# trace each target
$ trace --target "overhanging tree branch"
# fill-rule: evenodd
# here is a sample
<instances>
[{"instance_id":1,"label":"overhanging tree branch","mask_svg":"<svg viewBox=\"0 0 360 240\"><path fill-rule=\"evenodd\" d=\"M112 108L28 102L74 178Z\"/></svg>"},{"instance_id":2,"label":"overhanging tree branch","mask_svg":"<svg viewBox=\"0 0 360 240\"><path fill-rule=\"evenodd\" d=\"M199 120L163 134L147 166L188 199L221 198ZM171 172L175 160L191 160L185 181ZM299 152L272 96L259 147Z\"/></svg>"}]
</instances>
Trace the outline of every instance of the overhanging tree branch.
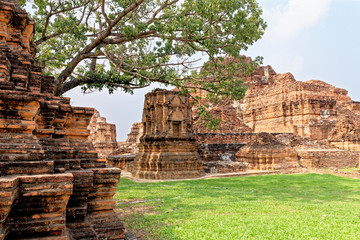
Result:
<instances>
[{"instance_id":1,"label":"overhanging tree branch","mask_svg":"<svg viewBox=\"0 0 360 240\"><path fill-rule=\"evenodd\" d=\"M42 25L37 29L36 38L36 43L40 46L37 57L48 73L57 74L55 92L57 96L77 86L88 86L88 89L102 89L102 86L113 90L119 88L128 89L146 86L152 82L158 82L186 88L197 88L209 91L215 95L217 91L221 94L229 95L231 91L237 94L236 88L242 85L233 77L235 68L241 68L235 60L232 65L221 61L227 56L240 59L240 51L246 48L260 38L266 25L260 17L261 11L255 0L237 0L227 1L205 0L149 0L125 1L103 0L57 0L56 3L45 1L36 1L39 10L37 20L42 16ZM207 62L202 68L199 58L194 57L199 53L206 57Z\"/></svg>"},{"instance_id":2,"label":"overhanging tree branch","mask_svg":"<svg viewBox=\"0 0 360 240\"><path fill-rule=\"evenodd\" d=\"M65 68L60 74L56 80L55 90L54 93L55 95L59 95L60 93L61 86L76 67L84 58L85 60L85 55L90 52L98 46L100 45L103 40L107 37L108 37L111 32L113 27L123 18L129 13L133 10L137 8L144 0L135 0L133 4L132 4L118 15L115 19L114 21L110 22L108 27L103 31L99 33L97 37L81 51L69 62L68 67Z\"/></svg>"}]
</instances>

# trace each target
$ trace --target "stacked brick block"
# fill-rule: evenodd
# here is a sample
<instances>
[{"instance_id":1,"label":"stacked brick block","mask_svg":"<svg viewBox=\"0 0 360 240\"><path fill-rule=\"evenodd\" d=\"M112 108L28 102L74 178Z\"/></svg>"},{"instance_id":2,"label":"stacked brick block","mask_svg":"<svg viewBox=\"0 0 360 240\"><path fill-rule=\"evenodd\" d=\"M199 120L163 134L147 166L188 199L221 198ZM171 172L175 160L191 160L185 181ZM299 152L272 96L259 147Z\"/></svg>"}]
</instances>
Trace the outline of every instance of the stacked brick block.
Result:
<instances>
[{"instance_id":1,"label":"stacked brick block","mask_svg":"<svg viewBox=\"0 0 360 240\"><path fill-rule=\"evenodd\" d=\"M87 139L89 134L87 127L94 110L89 108L72 107L68 98L57 97L52 94L54 87L54 78L43 76L41 69L35 65L33 58L35 49L31 42L34 26L34 22L28 18L27 13L21 9L17 1L9 0L0 0L0 239L124 239L124 229L113 209L115 205L113 198L120 175L120 169L107 168L104 161L98 159L96 151Z\"/></svg>"}]
</instances>

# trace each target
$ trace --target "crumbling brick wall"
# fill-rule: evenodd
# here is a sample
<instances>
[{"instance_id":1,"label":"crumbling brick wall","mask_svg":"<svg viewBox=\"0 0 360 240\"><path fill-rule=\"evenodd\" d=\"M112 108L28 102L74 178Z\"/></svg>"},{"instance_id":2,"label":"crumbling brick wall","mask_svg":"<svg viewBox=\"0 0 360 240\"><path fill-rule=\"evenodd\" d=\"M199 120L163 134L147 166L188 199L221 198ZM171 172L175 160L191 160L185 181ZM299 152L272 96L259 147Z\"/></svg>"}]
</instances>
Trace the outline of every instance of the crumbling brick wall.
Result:
<instances>
[{"instance_id":1,"label":"crumbling brick wall","mask_svg":"<svg viewBox=\"0 0 360 240\"><path fill-rule=\"evenodd\" d=\"M90 108L71 107L69 98L56 97L52 94L54 87L54 77L44 77L40 68L36 66L33 57L35 48L31 43L32 36L34 29L34 23L20 7L19 2L12 0L0 0L0 239L22 239L26 238L39 239L124 239L124 229L114 210L115 203L113 197L120 175L120 170L115 168L107 168L104 161L98 160L96 151L87 139L89 134L87 127L94 110Z\"/></svg>"}]
</instances>

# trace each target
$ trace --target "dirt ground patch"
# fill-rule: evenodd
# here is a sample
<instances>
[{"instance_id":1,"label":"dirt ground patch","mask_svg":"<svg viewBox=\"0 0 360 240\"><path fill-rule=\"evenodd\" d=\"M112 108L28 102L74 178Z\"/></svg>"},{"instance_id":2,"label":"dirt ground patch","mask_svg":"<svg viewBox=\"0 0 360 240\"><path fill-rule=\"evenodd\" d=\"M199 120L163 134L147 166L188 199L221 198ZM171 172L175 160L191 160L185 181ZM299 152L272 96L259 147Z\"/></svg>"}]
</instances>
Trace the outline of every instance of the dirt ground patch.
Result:
<instances>
[{"instance_id":1,"label":"dirt ground patch","mask_svg":"<svg viewBox=\"0 0 360 240\"><path fill-rule=\"evenodd\" d=\"M144 203L151 202L155 200L133 199L131 201L123 202L117 202L116 205L121 207L117 207L116 210L125 227L127 231L134 235L138 240L159 239L154 232L157 227L151 227L144 225L141 221L141 217L139 216L146 215L154 215L159 214L154 210L156 206L148 205L144 205Z\"/></svg>"},{"instance_id":2,"label":"dirt ground patch","mask_svg":"<svg viewBox=\"0 0 360 240\"><path fill-rule=\"evenodd\" d=\"M121 218L122 219L124 219L130 215L141 214L158 214L154 211L155 207L154 206L142 205L129 205L129 206L121 208L116 208L116 210Z\"/></svg>"}]
</instances>

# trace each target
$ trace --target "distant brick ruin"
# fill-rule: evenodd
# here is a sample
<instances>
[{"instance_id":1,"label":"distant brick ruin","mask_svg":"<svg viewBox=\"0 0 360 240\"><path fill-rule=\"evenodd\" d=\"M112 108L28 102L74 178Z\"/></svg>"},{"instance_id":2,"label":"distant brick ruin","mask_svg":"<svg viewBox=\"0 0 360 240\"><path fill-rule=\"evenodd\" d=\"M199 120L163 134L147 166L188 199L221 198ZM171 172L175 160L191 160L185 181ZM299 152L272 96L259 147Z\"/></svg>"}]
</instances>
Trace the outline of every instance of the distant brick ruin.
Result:
<instances>
[{"instance_id":1,"label":"distant brick ruin","mask_svg":"<svg viewBox=\"0 0 360 240\"><path fill-rule=\"evenodd\" d=\"M115 124L107 123L105 117L101 117L99 112L96 109L91 119L88 128L90 131L89 139L93 144L100 158L105 158L114 152L117 147L116 134L116 128Z\"/></svg>"},{"instance_id":2,"label":"distant brick ruin","mask_svg":"<svg viewBox=\"0 0 360 240\"><path fill-rule=\"evenodd\" d=\"M248 164L248 169L292 169L298 166L310 168L334 167L338 168L359 166L359 125L360 103L351 100L346 90L337 88L318 80L313 80L305 82L296 81L291 73L277 74L270 65L257 68L251 75L245 79L245 84L249 87L242 101L221 101L216 105L211 106L214 116L221 118L222 122L217 131L213 133L206 131L196 119L194 124L200 154L205 160L205 167L224 163L224 155L234 163L241 162Z\"/></svg>"},{"instance_id":3,"label":"distant brick ruin","mask_svg":"<svg viewBox=\"0 0 360 240\"><path fill-rule=\"evenodd\" d=\"M351 100L346 90L334 87L322 81L314 80L304 82L296 81L291 73L278 74L269 66L260 66L244 81L248 88L245 97L240 101L220 100L218 104L211 104L211 113L222 121L216 131L212 132L207 129L196 115L196 108L193 108L193 129L200 156L204 163L204 170L208 173L218 173L237 172L249 170L287 170L300 168L339 168L359 166L360 136L360 103ZM131 165L133 159L128 158L121 163ZM199 91L195 94L205 95L206 93ZM120 154L117 159L122 159ZM247 57L245 61L251 61Z\"/></svg>"},{"instance_id":4,"label":"distant brick ruin","mask_svg":"<svg viewBox=\"0 0 360 240\"><path fill-rule=\"evenodd\" d=\"M114 211L115 202L113 198L120 175L120 170L115 168L106 168L106 161L98 160L96 151L88 140L89 132L87 128L94 110L90 108L71 107L69 98L57 97L53 95L54 78L43 76L41 68L35 65L34 58L35 49L31 42L34 30L34 23L21 8L18 1L10 0L0 0L0 187L0 239L56 239L60 240L75 239L124 239L124 228Z\"/></svg>"},{"instance_id":5,"label":"distant brick ruin","mask_svg":"<svg viewBox=\"0 0 360 240\"><path fill-rule=\"evenodd\" d=\"M127 138L125 142L119 143L117 149L112 153L116 154L133 153L137 153L138 149L136 145L140 143L140 137L142 136L143 132L143 123L139 122L140 123L133 123L133 124Z\"/></svg>"},{"instance_id":6,"label":"distant brick ruin","mask_svg":"<svg viewBox=\"0 0 360 240\"><path fill-rule=\"evenodd\" d=\"M136 155L137 152L138 154L138 145L140 142L140 138L143 133L143 123L134 123L132 126L126 142L119 143L117 149L114 150L111 155L107 156L107 162L109 166L111 166L123 169L123 170L130 171L132 164L132 163L135 159Z\"/></svg>"},{"instance_id":7,"label":"distant brick ruin","mask_svg":"<svg viewBox=\"0 0 360 240\"><path fill-rule=\"evenodd\" d=\"M155 90L145 95L145 99L142 122L143 124L143 134L140 138L140 142L138 145L138 152L130 170L134 177L150 179L171 179L199 177L204 175L203 166L203 162L200 157L197 150L197 146L192 128L192 112L188 96L182 96L176 91Z\"/></svg>"}]
</instances>

